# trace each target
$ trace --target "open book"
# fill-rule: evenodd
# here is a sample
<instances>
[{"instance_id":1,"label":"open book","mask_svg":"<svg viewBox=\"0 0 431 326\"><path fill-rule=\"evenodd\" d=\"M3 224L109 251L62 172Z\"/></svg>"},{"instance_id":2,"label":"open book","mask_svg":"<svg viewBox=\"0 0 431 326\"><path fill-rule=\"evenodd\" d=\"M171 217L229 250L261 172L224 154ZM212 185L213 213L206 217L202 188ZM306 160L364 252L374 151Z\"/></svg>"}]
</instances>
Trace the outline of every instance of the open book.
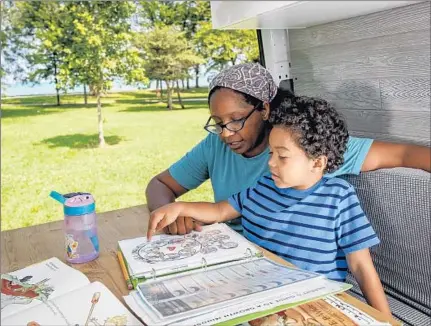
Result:
<instances>
[{"instance_id":1,"label":"open book","mask_svg":"<svg viewBox=\"0 0 431 326\"><path fill-rule=\"evenodd\" d=\"M328 280L322 275L278 264L266 258L260 258L254 260L214 266L203 270L196 270L185 273L163 277L138 284L137 289L124 298L129 307L148 325L213 325L217 324L230 325L237 325L238 318L252 314L255 317L265 315L273 309L279 311L293 305L297 305L306 302L344 291L352 287L347 284ZM252 319L246 318L239 321Z\"/></svg>"},{"instance_id":2,"label":"open book","mask_svg":"<svg viewBox=\"0 0 431 326\"><path fill-rule=\"evenodd\" d=\"M1 291L1 325L22 325L26 326L49 325L81 325L90 326L109 325L142 325L114 295L102 284L98 282L91 283L84 274L68 266L55 257L14 272L1 275L2 284Z\"/></svg>"},{"instance_id":3,"label":"open book","mask_svg":"<svg viewBox=\"0 0 431 326\"><path fill-rule=\"evenodd\" d=\"M220 323L227 325L237 325L229 321L240 317L259 312L263 312L260 316L274 308L278 311L288 306L296 305L347 290L350 285L329 280L322 275L278 264L266 258L260 258L252 260L220 265L159 278L138 284L137 290L131 292L125 299L130 308L148 325L212 325Z\"/></svg>"},{"instance_id":4,"label":"open book","mask_svg":"<svg viewBox=\"0 0 431 326\"><path fill-rule=\"evenodd\" d=\"M256 314L248 317L254 319L247 322L239 323L246 318L242 317L232 321L243 326L266 326L289 325L320 325L343 326L363 326L367 325L374 326L391 326L386 322L380 322L354 306L341 300L336 296L329 296L323 299L306 303L287 309L280 311L274 311L268 315Z\"/></svg>"},{"instance_id":5,"label":"open book","mask_svg":"<svg viewBox=\"0 0 431 326\"><path fill-rule=\"evenodd\" d=\"M202 232L193 232L185 236L173 235L157 235L150 241L143 237L119 242L119 248L123 256L135 290L124 298L129 307L148 325L236 325L239 317L246 317L240 321L253 319L246 316L264 316L274 310L279 311L286 308L347 290L351 285L329 280L319 274L281 265L264 257L260 250L242 236L224 224L215 224L202 227Z\"/></svg>"},{"instance_id":6,"label":"open book","mask_svg":"<svg viewBox=\"0 0 431 326\"><path fill-rule=\"evenodd\" d=\"M119 241L119 249L123 255L126 266L134 288L140 283L150 279L154 279L163 276L189 271L195 269L256 258L263 256L261 252L250 242L229 227L223 223L204 226L201 232L192 232L184 236L178 235L174 236L170 235L156 235L150 242L144 237Z\"/></svg>"}]
</instances>

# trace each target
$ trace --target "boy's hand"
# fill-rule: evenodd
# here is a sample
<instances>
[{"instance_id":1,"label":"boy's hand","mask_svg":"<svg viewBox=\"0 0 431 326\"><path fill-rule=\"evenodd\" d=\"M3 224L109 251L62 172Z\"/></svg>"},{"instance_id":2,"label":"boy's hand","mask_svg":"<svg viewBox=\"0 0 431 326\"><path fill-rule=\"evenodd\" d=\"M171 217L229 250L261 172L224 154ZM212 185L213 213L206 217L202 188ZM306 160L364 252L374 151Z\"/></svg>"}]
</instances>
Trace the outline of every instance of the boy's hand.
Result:
<instances>
[{"instance_id":1,"label":"boy's hand","mask_svg":"<svg viewBox=\"0 0 431 326\"><path fill-rule=\"evenodd\" d=\"M172 203L159 208L150 214L149 225L148 223L147 240L151 240L152 235L170 224L176 221L181 212L181 203Z\"/></svg>"}]
</instances>

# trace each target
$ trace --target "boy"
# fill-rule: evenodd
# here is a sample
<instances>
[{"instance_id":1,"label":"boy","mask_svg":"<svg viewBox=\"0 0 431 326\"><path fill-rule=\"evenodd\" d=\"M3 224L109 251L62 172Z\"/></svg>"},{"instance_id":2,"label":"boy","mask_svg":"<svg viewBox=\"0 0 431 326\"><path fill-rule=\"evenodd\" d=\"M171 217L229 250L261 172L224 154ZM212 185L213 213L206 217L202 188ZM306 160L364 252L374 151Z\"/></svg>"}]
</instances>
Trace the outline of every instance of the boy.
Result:
<instances>
[{"instance_id":1,"label":"boy","mask_svg":"<svg viewBox=\"0 0 431 326\"><path fill-rule=\"evenodd\" d=\"M269 135L270 156L269 165L271 174L263 177L252 187L229 198L229 200L216 203L173 203L157 209L151 214L147 236L150 240L153 233L163 228L176 220L178 216L189 216L200 222L207 223L225 222L241 216L244 235L247 239L287 260L300 268L323 274L330 279L344 282L348 267L359 284L369 304L390 317L391 313L380 280L375 269L368 249L380 242L368 221L360 205L354 189L348 182L338 178L326 178L323 174L332 172L342 165L348 139L348 132L342 117L324 100L293 96L285 99L277 108L271 108L269 120L273 127Z\"/></svg>"}]
</instances>

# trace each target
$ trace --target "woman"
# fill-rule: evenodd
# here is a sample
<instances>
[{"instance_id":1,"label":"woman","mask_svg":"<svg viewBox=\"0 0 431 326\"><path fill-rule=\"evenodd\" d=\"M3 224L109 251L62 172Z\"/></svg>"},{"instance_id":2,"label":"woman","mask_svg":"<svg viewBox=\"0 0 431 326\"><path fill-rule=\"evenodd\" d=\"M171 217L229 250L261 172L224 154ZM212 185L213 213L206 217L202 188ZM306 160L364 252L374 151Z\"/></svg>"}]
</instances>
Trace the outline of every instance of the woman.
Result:
<instances>
[{"instance_id":1,"label":"woman","mask_svg":"<svg viewBox=\"0 0 431 326\"><path fill-rule=\"evenodd\" d=\"M208 99L211 115L204 127L210 134L167 170L163 171L151 180L146 190L148 209L152 211L175 200L188 191L196 188L206 180L211 179L215 202L225 200L230 196L252 186L263 174L268 173L268 161L269 157L268 140L270 128L268 121L270 107L292 93L278 88L268 70L255 63L249 63L232 66L222 71L211 81ZM350 137L343 166L330 175L358 174L362 171L369 171L383 168L408 167L421 169L431 171L431 149L426 147L406 144L398 144L375 141L371 139ZM200 229L200 225L187 217L181 217L166 230L172 234L183 234ZM240 221L230 226L240 231Z\"/></svg>"}]
</instances>

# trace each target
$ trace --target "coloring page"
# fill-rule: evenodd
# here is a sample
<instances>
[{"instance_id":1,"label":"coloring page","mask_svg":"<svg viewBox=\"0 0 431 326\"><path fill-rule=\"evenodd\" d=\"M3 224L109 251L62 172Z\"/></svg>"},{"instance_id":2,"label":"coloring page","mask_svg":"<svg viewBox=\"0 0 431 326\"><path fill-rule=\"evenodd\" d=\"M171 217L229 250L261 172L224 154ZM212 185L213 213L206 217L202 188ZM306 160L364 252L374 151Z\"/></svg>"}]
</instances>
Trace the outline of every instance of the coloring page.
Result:
<instances>
[{"instance_id":1,"label":"coloring page","mask_svg":"<svg viewBox=\"0 0 431 326\"><path fill-rule=\"evenodd\" d=\"M208 265L245 258L249 255L254 255L258 252L253 245L224 224L212 224L214 225L205 226L201 232L192 232L184 236L162 235L155 236L149 243L145 237L120 241L119 244L131 271L134 276L143 276L148 277L154 271L157 275L200 267L203 263Z\"/></svg>"}]
</instances>

